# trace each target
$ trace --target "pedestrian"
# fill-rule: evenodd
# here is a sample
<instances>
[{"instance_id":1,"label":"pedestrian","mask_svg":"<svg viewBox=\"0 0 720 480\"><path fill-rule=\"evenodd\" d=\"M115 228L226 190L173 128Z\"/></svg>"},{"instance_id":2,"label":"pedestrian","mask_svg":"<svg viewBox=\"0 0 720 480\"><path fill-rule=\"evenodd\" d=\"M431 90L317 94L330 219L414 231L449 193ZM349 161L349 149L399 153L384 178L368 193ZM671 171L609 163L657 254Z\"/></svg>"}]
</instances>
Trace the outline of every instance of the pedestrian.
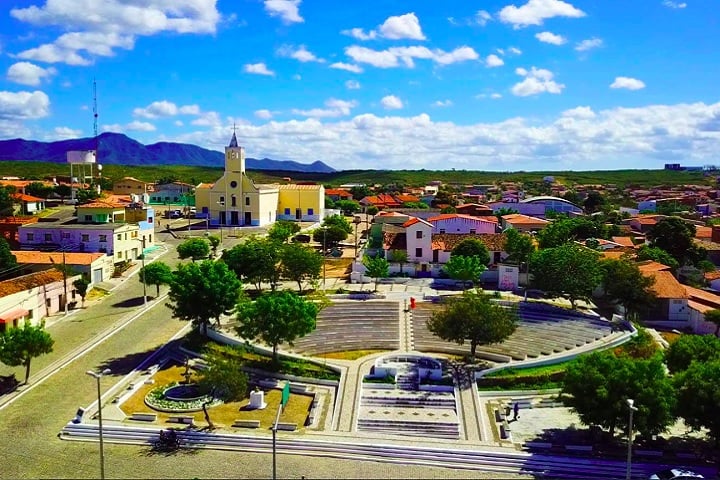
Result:
<instances>
[{"instance_id":1,"label":"pedestrian","mask_svg":"<svg viewBox=\"0 0 720 480\"><path fill-rule=\"evenodd\" d=\"M513 421L518 420L519 416L519 403L517 402L515 402L513 408L514 417L513 415Z\"/></svg>"}]
</instances>

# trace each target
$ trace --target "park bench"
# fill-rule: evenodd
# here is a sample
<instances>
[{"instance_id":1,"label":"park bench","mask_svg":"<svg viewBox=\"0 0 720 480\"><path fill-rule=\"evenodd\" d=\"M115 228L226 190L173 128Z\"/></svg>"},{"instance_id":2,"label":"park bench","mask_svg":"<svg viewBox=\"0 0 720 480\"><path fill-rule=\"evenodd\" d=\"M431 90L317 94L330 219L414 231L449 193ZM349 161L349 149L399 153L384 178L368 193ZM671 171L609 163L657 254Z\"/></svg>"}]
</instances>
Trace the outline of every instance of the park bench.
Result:
<instances>
[{"instance_id":1,"label":"park bench","mask_svg":"<svg viewBox=\"0 0 720 480\"><path fill-rule=\"evenodd\" d=\"M194 418L191 416L170 416L168 420L169 423L176 423L190 425L194 425Z\"/></svg>"},{"instance_id":2,"label":"park bench","mask_svg":"<svg viewBox=\"0 0 720 480\"><path fill-rule=\"evenodd\" d=\"M525 442L523 445L525 448L533 450L549 450L553 448L553 447L552 443L548 442L529 441L531 442Z\"/></svg>"},{"instance_id":3,"label":"park bench","mask_svg":"<svg viewBox=\"0 0 720 480\"><path fill-rule=\"evenodd\" d=\"M234 427L241 428L259 428L260 426L260 421L258 420L235 420L232 426Z\"/></svg>"},{"instance_id":4,"label":"park bench","mask_svg":"<svg viewBox=\"0 0 720 480\"><path fill-rule=\"evenodd\" d=\"M136 412L131 414L129 420L138 421L151 422L155 422L157 419L157 414L152 413Z\"/></svg>"},{"instance_id":5,"label":"park bench","mask_svg":"<svg viewBox=\"0 0 720 480\"><path fill-rule=\"evenodd\" d=\"M277 425L277 430L286 431L293 431L297 430L297 424L295 423L287 423L279 422Z\"/></svg>"},{"instance_id":6,"label":"park bench","mask_svg":"<svg viewBox=\"0 0 720 480\"><path fill-rule=\"evenodd\" d=\"M565 445L565 450L569 452L584 453L592 453L593 449L593 446L589 445Z\"/></svg>"}]
</instances>

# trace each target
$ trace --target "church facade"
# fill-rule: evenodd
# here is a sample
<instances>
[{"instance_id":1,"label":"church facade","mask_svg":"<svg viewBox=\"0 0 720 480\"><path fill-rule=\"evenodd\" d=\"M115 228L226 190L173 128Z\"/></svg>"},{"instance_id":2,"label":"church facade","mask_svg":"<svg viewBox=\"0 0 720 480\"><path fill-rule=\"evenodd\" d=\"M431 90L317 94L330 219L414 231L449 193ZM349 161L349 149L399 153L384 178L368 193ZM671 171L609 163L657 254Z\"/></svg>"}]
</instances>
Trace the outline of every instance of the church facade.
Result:
<instances>
[{"instance_id":1,"label":"church facade","mask_svg":"<svg viewBox=\"0 0 720 480\"><path fill-rule=\"evenodd\" d=\"M246 175L244 147L238 145L234 132L229 146L225 148L225 171L222 177L213 184L200 184L195 189L195 201L198 213L208 218L211 225L232 226L264 226L269 225L280 219L311 222L321 221L324 217L324 200L325 194L323 185L272 184L268 185L256 184Z\"/></svg>"}]
</instances>

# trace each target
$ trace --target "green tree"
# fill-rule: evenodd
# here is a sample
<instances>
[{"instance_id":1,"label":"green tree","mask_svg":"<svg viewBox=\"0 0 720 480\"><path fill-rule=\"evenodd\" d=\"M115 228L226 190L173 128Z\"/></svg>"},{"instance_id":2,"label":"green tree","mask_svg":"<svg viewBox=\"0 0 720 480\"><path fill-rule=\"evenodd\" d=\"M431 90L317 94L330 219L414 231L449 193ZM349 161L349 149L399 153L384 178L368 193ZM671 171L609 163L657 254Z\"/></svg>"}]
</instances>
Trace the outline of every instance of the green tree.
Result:
<instances>
[{"instance_id":1,"label":"green tree","mask_svg":"<svg viewBox=\"0 0 720 480\"><path fill-rule=\"evenodd\" d=\"M72 193L72 190L70 186L66 184L59 184L54 187L55 194L56 193L61 199L62 203L66 202L65 201L65 198L70 197Z\"/></svg>"},{"instance_id":2,"label":"green tree","mask_svg":"<svg viewBox=\"0 0 720 480\"><path fill-rule=\"evenodd\" d=\"M403 275L403 268L404 264L408 262L408 255L406 250L398 249L390 251L390 262L395 263L399 263L400 267L400 274Z\"/></svg>"},{"instance_id":3,"label":"green tree","mask_svg":"<svg viewBox=\"0 0 720 480\"><path fill-rule=\"evenodd\" d=\"M235 350L228 347L224 348L216 344L211 344L203 356L207 366L199 371L199 383L206 390L215 392L227 402L240 400L246 397L248 392L248 375L242 370L243 364L240 356Z\"/></svg>"},{"instance_id":4,"label":"green tree","mask_svg":"<svg viewBox=\"0 0 720 480\"><path fill-rule=\"evenodd\" d=\"M635 413L633 427L645 437L661 433L674 421L675 399L673 386L666 374L660 355L646 360L634 359L628 356L616 356L609 352L600 352L579 357L568 366L563 383L562 398L564 403L578 414L583 425L604 427L613 435L617 427L627 430L628 412L627 399L633 398L638 409Z\"/></svg>"},{"instance_id":5,"label":"green tree","mask_svg":"<svg viewBox=\"0 0 720 480\"><path fill-rule=\"evenodd\" d=\"M482 273L487 268L482 264L479 256L466 256L453 254L443 268L450 278L454 280L463 282L463 287L468 284L473 285L478 282Z\"/></svg>"},{"instance_id":6,"label":"green tree","mask_svg":"<svg viewBox=\"0 0 720 480\"><path fill-rule=\"evenodd\" d=\"M465 238L458 243L453 249L451 253L451 257L456 256L477 257L482 266L487 266L490 262L490 255L488 249L482 241L476 238Z\"/></svg>"},{"instance_id":7,"label":"green tree","mask_svg":"<svg viewBox=\"0 0 720 480\"><path fill-rule=\"evenodd\" d=\"M425 209L429 209L429 205L423 202L419 201L417 202L404 202L402 206L402 208L415 209L419 209L423 210Z\"/></svg>"},{"instance_id":8,"label":"green tree","mask_svg":"<svg viewBox=\"0 0 720 480\"><path fill-rule=\"evenodd\" d=\"M670 217L662 219L648 231L646 236L649 241L651 246L659 248L667 252L677 261L679 265L683 265L689 258L694 246L694 240L696 228L693 224L689 223L678 217Z\"/></svg>"},{"instance_id":9,"label":"green tree","mask_svg":"<svg viewBox=\"0 0 720 480\"><path fill-rule=\"evenodd\" d=\"M720 359L709 362L693 362L688 369L682 372L673 379L677 393L677 414L684 419L686 425L695 429L706 428L709 432L710 437L714 439L716 447L720 446L720 401Z\"/></svg>"},{"instance_id":10,"label":"green tree","mask_svg":"<svg viewBox=\"0 0 720 480\"><path fill-rule=\"evenodd\" d=\"M271 346L273 353L273 362L278 363L277 347L282 343L288 343L291 347L295 339L306 335L316 329L316 318L319 310L316 304L308 301L294 292L285 290L263 293L254 303L245 297L237 306L237 317L239 324L236 328L238 333L243 339L250 340L258 339Z\"/></svg>"},{"instance_id":11,"label":"green tree","mask_svg":"<svg viewBox=\"0 0 720 480\"><path fill-rule=\"evenodd\" d=\"M427 323L428 330L443 340L450 341L463 346L467 340L470 344L471 357L475 357L477 346L498 343L508 338L516 330L518 318L516 311L493 303L490 297L480 292L465 291L462 296L446 300L445 308L433 314Z\"/></svg>"},{"instance_id":12,"label":"green tree","mask_svg":"<svg viewBox=\"0 0 720 480\"><path fill-rule=\"evenodd\" d=\"M635 263L627 259L609 259L601 261L600 264L604 272L603 281L604 294L607 299L618 303L624 308L626 315L637 314L642 308L651 306L655 301L656 297L652 289L655 279L643 275Z\"/></svg>"},{"instance_id":13,"label":"green tree","mask_svg":"<svg viewBox=\"0 0 720 480\"><path fill-rule=\"evenodd\" d=\"M656 247L651 247L647 245L643 245L637 249L637 259L640 261L644 261L649 260L657 262L667 266L674 272L679 268L679 262L666 251Z\"/></svg>"},{"instance_id":14,"label":"green tree","mask_svg":"<svg viewBox=\"0 0 720 480\"><path fill-rule=\"evenodd\" d=\"M359 186L351 187L350 192L354 200L358 201L368 196L372 195L370 188L364 185Z\"/></svg>"},{"instance_id":15,"label":"green tree","mask_svg":"<svg viewBox=\"0 0 720 480\"><path fill-rule=\"evenodd\" d=\"M313 233L313 240L328 248L336 245L344 240L348 238L348 233L342 228L335 225L329 225L331 226L316 229Z\"/></svg>"},{"instance_id":16,"label":"green tree","mask_svg":"<svg viewBox=\"0 0 720 480\"><path fill-rule=\"evenodd\" d=\"M366 255L363 259L363 265L365 266L367 275L375 279L375 291L377 291L378 280L381 278L387 278L389 275L389 264L387 260L379 256L372 257Z\"/></svg>"},{"instance_id":17,"label":"green tree","mask_svg":"<svg viewBox=\"0 0 720 480\"><path fill-rule=\"evenodd\" d=\"M210 251L209 242L201 238L190 238L179 244L176 248L180 259L190 258L194 262L199 259L208 258Z\"/></svg>"},{"instance_id":18,"label":"green tree","mask_svg":"<svg viewBox=\"0 0 720 480\"><path fill-rule=\"evenodd\" d=\"M246 282L254 285L258 291L262 290L261 285L263 281L275 286L279 278L278 264L280 260L280 247L270 239L253 236L230 249L223 252L222 259L237 276Z\"/></svg>"},{"instance_id":19,"label":"green tree","mask_svg":"<svg viewBox=\"0 0 720 480\"><path fill-rule=\"evenodd\" d=\"M376 206L372 205L368 207L367 206L366 213L368 215L373 216L379 213L379 208Z\"/></svg>"},{"instance_id":20,"label":"green tree","mask_svg":"<svg viewBox=\"0 0 720 480\"><path fill-rule=\"evenodd\" d=\"M348 234L352 233L353 230L351 225L345 217L341 215L332 215L325 218L322 224L325 227L336 227Z\"/></svg>"},{"instance_id":21,"label":"green tree","mask_svg":"<svg viewBox=\"0 0 720 480\"><path fill-rule=\"evenodd\" d=\"M14 187L6 186L0 186L0 216L8 216L13 214L14 208L14 200L12 195L15 191Z\"/></svg>"},{"instance_id":22,"label":"green tree","mask_svg":"<svg viewBox=\"0 0 720 480\"><path fill-rule=\"evenodd\" d=\"M84 204L89 203L99 198L100 196L96 190L91 188L86 189L78 189L76 193L76 198L79 204Z\"/></svg>"},{"instance_id":23,"label":"green tree","mask_svg":"<svg viewBox=\"0 0 720 480\"><path fill-rule=\"evenodd\" d=\"M605 203L605 197L597 191L590 191L587 196L583 202L583 207L586 213L594 213L601 209L601 208Z\"/></svg>"},{"instance_id":24,"label":"green tree","mask_svg":"<svg viewBox=\"0 0 720 480\"><path fill-rule=\"evenodd\" d=\"M221 241L220 237L216 235L208 235L206 238L210 245L212 252L214 258L217 254L217 250L220 245Z\"/></svg>"},{"instance_id":25,"label":"green tree","mask_svg":"<svg viewBox=\"0 0 720 480\"><path fill-rule=\"evenodd\" d=\"M17 265L17 258L12 253L9 243L2 237L0 237L0 278L11 276L13 270Z\"/></svg>"},{"instance_id":26,"label":"green tree","mask_svg":"<svg viewBox=\"0 0 720 480\"><path fill-rule=\"evenodd\" d=\"M495 211L494 215L497 217L499 222L500 222L502 217L506 215L516 214L519 213L518 210L507 207L503 207Z\"/></svg>"},{"instance_id":27,"label":"green tree","mask_svg":"<svg viewBox=\"0 0 720 480\"><path fill-rule=\"evenodd\" d=\"M25 187L25 194L33 196L40 198L46 199L49 195L53 193L54 189L52 186L48 186L41 182L32 182Z\"/></svg>"},{"instance_id":28,"label":"green tree","mask_svg":"<svg viewBox=\"0 0 720 480\"><path fill-rule=\"evenodd\" d=\"M593 291L602 282L602 271L599 261L599 255L593 251L573 243L568 243L557 247L540 250L532 255L530 262L534 287L543 290L549 297L563 297L570 301L571 307L575 309L577 300L589 300Z\"/></svg>"},{"instance_id":29,"label":"green tree","mask_svg":"<svg viewBox=\"0 0 720 480\"><path fill-rule=\"evenodd\" d=\"M90 282L83 273L81 277L73 281L73 286L77 292L80 296L82 301L81 305L84 309L84 303L86 296L88 292L88 288L90 284Z\"/></svg>"},{"instance_id":30,"label":"green tree","mask_svg":"<svg viewBox=\"0 0 720 480\"><path fill-rule=\"evenodd\" d=\"M335 202L335 208L341 210L344 215L352 215L359 212L361 207L357 201L351 200L339 200Z\"/></svg>"},{"instance_id":31,"label":"green tree","mask_svg":"<svg viewBox=\"0 0 720 480\"><path fill-rule=\"evenodd\" d=\"M182 320L191 321L194 325L198 326L203 334L207 335L207 326L213 318L219 321L220 316L232 311L238 301L242 286L234 272L230 270L225 263L206 260L198 263L180 264L175 271L170 286L169 298L172 303L167 304L172 310L174 316Z\"/></svg>"},{"instance_id":32,"label":"green tree","mask_svg":"<svg viewBox=\"0 0 720 480\"><path fill-rule=\"evenodd\" d=\"M281 271L282 276L289 280L297 282L300 294L302 294L302 282L318 279L320 276L323 264L323 257L318 252L311 248L297 243L291 243L284 246L280 253Z\"/></svg>"},{"instance_id":33,"label":"green tree","mask_svg":"<svg viewBox=\"0 0 720 480\"><path fill-rule=\"evenodd\" d=\"M34 326L27 322L22 327L10 328L0 334L0 361L10 366L18 366L23 365L25 368L25 383L27 384L30 376L31 360L36 357L52 352L54 341L48 332L46 332L43 325Z\"/></svg>"},{"instance_id":34,"label":"green tree","mask_svg":"<svg viewBox=\"0 0 720 480\"><path fill-rule=\"evenodd\" d=\"M156 294L158 298L160 295L159 291L160 285L169 285L173 280L173 273L170 267L165 262L157 261L146 265L139 270L139 280L146 285L156 285Z\"/></svg>"},{"instance_id":35,"label":"green tree","mask_svg":"<svg viewBox=\"0 0 720 480\"><path fill-rule=\"evenodd\" d=\"M593 238L607 238L607 227L603 224L584 217L573 218L561 217L554 221L539 232L537 236L540 249L557 247L574 240Z\"/></svg>"},{"instance_id":36,"label":"green tree","mask_svg":"<svg viewBox=\"0 0 720 480\"><path fill-rule=\"evenodd\" d=\"M273 241L277 243L285 243L295 232L293 226L300 227L294 223L286 222L276 222L268 231L268 238Z\"/></svg>"},{"instance_id":37,"label":"green tree","mask_svg":"<svg viewBox=\"0 0 720 480\"><path fill-rule=\"evenodd\" d=\"M720 339L710 335L696 335L684 334L671 344L665 352L665 360L668 368L671 373L677 373L686 370L693 361L706 362L720 360Z\"/></svg>"},{"instance_id":38,"label":"green tree","mask_svg":"<svg viewBox=\"0 0 720 480\"><path fill-rule=\"evenodd\" d=\"M457 209L453 206L446 206L442 208L440 212L442 214L452 214L457 213Z\"/></svg>"},{"instance_id":39,"label":"green tree","mask_svg":"<svg viewBox=\"0 0 720 480\"><path fill-rule=\"evenodd\" d=\"M535 250L535 244L531 236L527 234L521 233L515 229L511 228L504 232L506 237L505 244L505 251L508 255L507 260L513 262L519 266L524 263L527 264L529 258Z\"/></svg>"},{"instance_id":40,"label":"green tree","mask_svg":"<svg viewBox=\"0 0 720 480\"><path fill-rule=\"evenodd\" d=\"M720 309L714 309L709 311L705 312L704 317L705 320L712 323L716 325L716 329L714 335L717 337L720 332Z\"/></svg>"}]
</instances>

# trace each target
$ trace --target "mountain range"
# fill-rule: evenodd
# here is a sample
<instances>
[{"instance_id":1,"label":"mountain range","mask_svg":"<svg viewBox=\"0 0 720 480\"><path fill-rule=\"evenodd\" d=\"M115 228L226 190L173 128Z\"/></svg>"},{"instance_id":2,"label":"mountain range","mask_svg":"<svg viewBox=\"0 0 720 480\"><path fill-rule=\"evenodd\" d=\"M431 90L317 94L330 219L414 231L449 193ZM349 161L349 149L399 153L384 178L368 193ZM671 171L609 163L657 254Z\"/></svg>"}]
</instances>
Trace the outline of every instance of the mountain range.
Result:
<instances>
[{"instance_id":1,"label":"mountain range","mask_svg":"<svg viewBox=\"0 0 720 480\"><path fill-rule=\"evenodd\" d=\"M123 134L107 132L97 136L98 163L105 164L134 165L179 165L221 167L224 165L224 153L188 144L165 142L145 145ZM0 140L0 160L29 161L40 161L60 163L66 162L66 152L74 150L96 150L96 138L82 138L50 142L43 142L20 139ZM260 159L246 158L246 167L251 170L275 170L299 172L329 173L337 171L320 160L307 164L286 160Z\"/></svg>"}]
</instances>

